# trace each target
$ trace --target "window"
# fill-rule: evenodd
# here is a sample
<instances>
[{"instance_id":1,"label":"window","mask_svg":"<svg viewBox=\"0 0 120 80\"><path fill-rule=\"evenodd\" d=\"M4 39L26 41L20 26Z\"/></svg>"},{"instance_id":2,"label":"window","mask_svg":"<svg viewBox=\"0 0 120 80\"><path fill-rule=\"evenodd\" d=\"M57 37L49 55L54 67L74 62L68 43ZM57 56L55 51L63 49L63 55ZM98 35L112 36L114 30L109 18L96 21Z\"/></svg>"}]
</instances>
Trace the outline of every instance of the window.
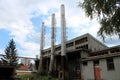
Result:
<instances>
[{"instance_id":1,"label":"window","mask_svg":"<svg viewBox=\"0 0 120 80\"><path fill-rule=\"evenodd\" d=\"M56 50L57 51L61 50L61 46L54 49Z\"/></svg>"},{"instance_id":2,"label":"window","mask_svg":"<svg viewBox=\"0 0 120 80\"><path fill-rule=\"evenodd\" d=\"M88 49L88 44L87 45L86 43L85 48Z\"/></svg>"},{"instance_id":3,"label":"window","mask_svg":"<svg viewBox=\"0 0 120 80\"><path fill-rule=\"evenodd\" d=\"M75 41L75 45L77 45L88 41L87 37L80 39Z\"/></svg>"},{"instance_id":4,"label":"window","mask_svg":"<svg viewBox=\"0 0 120 80\"><path fill-rule=\"evenodd\" d=\"M43 52L41 53L43 54L47 54L47 51Z\"/></svg>"},{"instance_id":5,"label":"window","mask_svg":"<svg viewBox=\"0 0 120 80\"><path fill-rule=\"evenodd\" d=\"M75 40L75 45L81 44L81 39L76 41Z\"/></svg>"},{"instance_id":6,"label":"window","mask_svg":"<svg viewBox=\"0 0 120 80\"><path fill-rule=\"evenodd\" d=\"M72 47L73 46L73 42L66 44L67 49L68 47Z\"/></svg>"},{"instance_id":7,"label":"window","mask_svg":"<svg viewBox=\"0 0 120 80\"><path fill-rule=\"evenodd\" d=\"M108 71L109 70L114 70L115 68L114 67L114 63L113 58L108 58L107 60L106 58L107 64Z\"/></svg>"},{"instance_id":8,"label":"window","mask_svg":"<svg viewBox=\"0 0 120 80\"><path fill-rule=\"evenodd\" d=\"M83 66L87 66L87 61L85 61L84 63L83 61Z\"/></svg>"},{"instance_id":9,"label":"window","mask_svg":"<svg viewBox=\"0 0 120 80\"><path fill-rule=\"evenodd\" d=\"M94 62L94 66L99 66L99 60L95 60Z\"/></svg>"},{"instance_id":10,"label":"window","mask_svg":"<svg viewBox=\"0 0 120 80\"><path fill-rule=\"evenodd\" d=\"M49 50L48 53L51 53L51 50Z\"/></svg>"}]
</instances>

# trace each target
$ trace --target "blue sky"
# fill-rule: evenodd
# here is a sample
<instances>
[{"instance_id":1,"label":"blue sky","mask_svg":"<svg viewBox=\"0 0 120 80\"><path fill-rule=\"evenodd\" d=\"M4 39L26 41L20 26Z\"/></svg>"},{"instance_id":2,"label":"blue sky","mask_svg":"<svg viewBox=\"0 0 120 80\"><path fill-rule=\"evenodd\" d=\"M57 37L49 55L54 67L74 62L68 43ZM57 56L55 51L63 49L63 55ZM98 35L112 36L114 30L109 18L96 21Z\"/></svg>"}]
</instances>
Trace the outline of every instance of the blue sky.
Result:
<instances>
[{"instance_id":1,"label":"blue sky","mask_svg":"<svg viewBox=\"0 0 120 80\"><path fill-rule=\"evenodd\" d=\"M67 40L69 40L78 36L82 35L86 33L89 33L99 40L102 41L97 35L97 31L99 30L100 26L97 21L96 19L91 20L87 17L86 16L83 10L77 6L80 0L0 0L0 54L4 54L4 50L8 44L9 40L13 38L15 40L17 49L17 52L19 56L35 57L38 53L39 55L40 41L41 23L44 22L45 22L45 48L46 48L50 47L51 29L51 17L52 13L55 13L56 17L56 44L59 44L60 42L60 29L61 31L60 24L60 5L63 4L65 5L66 18L67 36ZM112 46L119 45L120 43L120 42L117 36L113 35L115 36L108 37L106 38L106 42L103 42L108 46Z\"/></svg>"}]
</instances>

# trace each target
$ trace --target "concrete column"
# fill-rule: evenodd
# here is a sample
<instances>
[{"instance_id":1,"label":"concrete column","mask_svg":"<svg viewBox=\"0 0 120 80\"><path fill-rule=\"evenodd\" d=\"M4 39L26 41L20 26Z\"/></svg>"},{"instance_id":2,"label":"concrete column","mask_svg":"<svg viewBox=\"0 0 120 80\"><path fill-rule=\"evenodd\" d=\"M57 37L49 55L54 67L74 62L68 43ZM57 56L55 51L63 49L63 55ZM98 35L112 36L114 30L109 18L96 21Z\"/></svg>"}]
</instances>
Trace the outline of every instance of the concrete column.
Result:
<instances>
[{"instance_id":1,"label":"concrete column","mask_svg":"<svg viewBox=\"0 0 120 80\"><path fill-rule=\"evenodd\" d=\"M42 22L41 35L40 48L40 57L39 66L38 70L42 69L42 62L43 54L42 54L44 43L44 22Z\"/></svg>"},{"instance_id":2,"label":"concrete column","mask_svg":"<svg viewBox=\"0 0 120 80\"><path fill-rule=\"evenodd\" d=\"M66 69L66 60L67 62L66 57L67 57L66 54L66 29L65 16L65 8L63 4L61 6L61 73L60 71L59 75L62 76L61 80L65 80L65 76L66 72L65 67Z\"/></svg>"},{"instance_id":3,"label":"concrete column","mask_svg":"<svg viewBox=\"0 0 120 80\"><path fill-rule=\"evenodd\" d=\"M55 49L54 51L55 39L55 14L52 14L52 31L51 44L51 55L50 60L49 73L49 74L53 73L51 72L55 70L53 70L54 68L54 55Z\"/></svg>"}]
</instances>

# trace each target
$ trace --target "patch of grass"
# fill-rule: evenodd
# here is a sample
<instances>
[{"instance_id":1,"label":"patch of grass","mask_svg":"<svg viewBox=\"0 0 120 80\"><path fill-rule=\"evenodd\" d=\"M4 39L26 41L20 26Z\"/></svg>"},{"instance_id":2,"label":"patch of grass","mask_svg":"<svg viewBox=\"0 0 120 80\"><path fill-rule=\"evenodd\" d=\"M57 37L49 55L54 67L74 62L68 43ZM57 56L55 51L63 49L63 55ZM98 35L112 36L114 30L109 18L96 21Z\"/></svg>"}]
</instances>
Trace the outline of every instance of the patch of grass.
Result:
<instances>
[{"instance_id":1,"label":"patch of grass","mask_svg":"<svg viewBox=\"0 0 120 80\"><path fill-rule=\"evenodd\" d=\"M48 76L48 74L44 71L46 70L42 70L42 69L38 71L37 72L37 73L28 74L18 75L16 76L22 79L20 80L28 80L28 78L31 80L58 80L58 79L51 75L52 76ZM54 74L53 73L53 75L54 75Z\"/></svg>"},{"instance_id":2,"label":"patch of grass","mask_svg":"<svg viewBox=\"0 0 120 80\"><path fill-rule=\"evenodd\" d=\"M21 80L27 80L28 78L32 78L36 75L32 74L25 74L21 75L17 75L17 77L21 78Z\"/></svg>"},{"instance_id":3,"label":"patch of grass","mask_svg":"<svg viewBox=\"0 0 120 80\"><path fill-rule=\"evenodd\" d=\"M32 74L25 74L21 75L17 75L17 77L21 78L21 80L27 80L29 78L31 80L59 80L56 78L54 78L50 76L44 75Z\"/></svg>"}]
</instances>

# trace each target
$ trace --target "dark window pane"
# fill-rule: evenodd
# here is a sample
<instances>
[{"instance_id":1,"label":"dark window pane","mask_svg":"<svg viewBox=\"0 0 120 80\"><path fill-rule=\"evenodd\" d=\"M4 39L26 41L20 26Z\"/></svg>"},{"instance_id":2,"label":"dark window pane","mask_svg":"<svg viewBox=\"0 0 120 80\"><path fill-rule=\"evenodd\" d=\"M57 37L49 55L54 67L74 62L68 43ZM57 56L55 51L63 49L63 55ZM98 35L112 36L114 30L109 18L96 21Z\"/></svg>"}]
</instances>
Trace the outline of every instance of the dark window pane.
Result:
<instances>
[{"instance_id":1,"label":"dark window pane","mask_svg":"<svg viewBox=\"0 0 120 80\"><path fill-rule=\"evenodd\" d=\"M114 70L115 69L114 66L113 58L108 58L107 61L107 66L108 70Z\"/></svg>"},{"instance_id":2,"label":"dark window pane","mask_svg":"<svg viewBox=\"0 0 120 80\"><path fill-rule=\"evenodd\" d=\"M87 66L87 62L85 62L87 61L83 62L83 66Z\"/></svg>"}]
</instances>

